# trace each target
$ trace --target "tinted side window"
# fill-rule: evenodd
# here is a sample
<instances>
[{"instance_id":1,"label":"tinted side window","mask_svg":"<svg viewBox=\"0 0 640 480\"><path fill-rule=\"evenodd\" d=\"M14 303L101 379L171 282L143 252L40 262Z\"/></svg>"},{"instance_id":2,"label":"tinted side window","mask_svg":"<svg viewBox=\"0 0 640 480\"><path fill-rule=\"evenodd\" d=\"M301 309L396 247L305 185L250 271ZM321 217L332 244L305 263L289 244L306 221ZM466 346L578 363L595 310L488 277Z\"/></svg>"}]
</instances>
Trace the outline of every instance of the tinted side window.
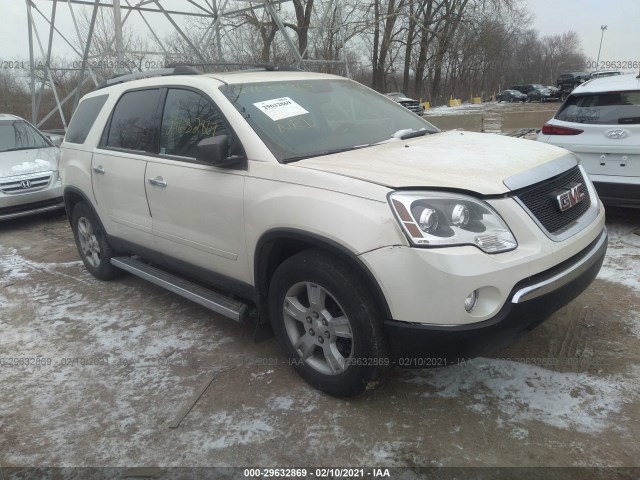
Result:
<instances>
[{"instance_id":1,"label":"tinted side window","mask_svg":"<svg viewBox=\"0 0 640 480\"><path fill-rule=\"evenodd\" d=\"M113 113L107 138L106 146L132 150L152 152L154 131L157 125L156 116L156 111L159 89L126 92L118 102Z\"/></svg>"},{"instance_id":2,"label":"tinted side window","mask_svg":"<svg viewBox=\"0 0 640 480\"><path fill-rule=\"evenodd\" d=\"M73 114L65 139L66 142L80 144L84 143L97 117L108 97L108 94L87 98L81 102Z\"/></svg>"},{"instance_id":3,"label":"tinted side window","mask_svg":"<svg viewBox=\"0 0 640 480\"><path fill-rule=\"evenodd\" d=\"M195 158L196 147L199 141L207 137L219 135L228 135L230 130L223 117L209 99L193 91L177 89L170 89L167 94L162 120L160 142L160 153L170 155Z\"/></svg>"}]
</instances>

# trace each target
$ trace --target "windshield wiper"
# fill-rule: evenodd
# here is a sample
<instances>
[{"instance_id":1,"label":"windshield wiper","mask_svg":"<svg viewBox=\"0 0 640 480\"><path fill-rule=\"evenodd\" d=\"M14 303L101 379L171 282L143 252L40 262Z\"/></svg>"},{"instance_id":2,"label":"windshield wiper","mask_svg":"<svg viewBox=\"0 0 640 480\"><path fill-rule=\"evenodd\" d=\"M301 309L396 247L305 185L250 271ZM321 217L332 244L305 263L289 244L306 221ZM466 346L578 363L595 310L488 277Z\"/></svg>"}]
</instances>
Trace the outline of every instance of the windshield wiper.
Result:
<instances>
[{"instance_id":1,"label":"windshield wiper","mask_svg":"<svg viewBox=\"0 0 640 480\"><path fill-rule=\"evenodd\" d=\"M364 145L359 145L337 149L324 151L307 154L298 156L286 157L282 159L282 163L290 163L301 160L319 156L323 156L350 151L371 146L371 144L362 144Z\"/></svg>"},{"instance_id":2,"label":"windshield wiper","mask_svg":"<svg viewBox=\"0 0 640 480\"><path fill-rule=\"evenodd\" d=\"M401 140L405 140L418 137L424 136L430 134L435 133L428 130L417 130L419 131L415 131L404 134L400 137Z\"/></svg>"}]
</instances>

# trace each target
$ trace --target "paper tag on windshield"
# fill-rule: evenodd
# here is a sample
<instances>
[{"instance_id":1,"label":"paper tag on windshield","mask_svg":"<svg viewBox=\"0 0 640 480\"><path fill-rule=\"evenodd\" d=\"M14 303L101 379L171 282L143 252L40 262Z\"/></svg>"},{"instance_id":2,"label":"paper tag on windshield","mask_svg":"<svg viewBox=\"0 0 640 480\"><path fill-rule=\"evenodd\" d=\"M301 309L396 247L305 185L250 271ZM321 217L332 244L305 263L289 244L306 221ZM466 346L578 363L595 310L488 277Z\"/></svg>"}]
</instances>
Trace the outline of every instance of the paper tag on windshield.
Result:
<instances>
[{"instance_id":1,"label":"paper tag on windshield","mask_svg":"<svg viewBox=\"0 0 640 480\"><path fill-rule=\"evenodd\" d=\"M275 121L309 113L309 112L290 98L287 97L278 98L252 104L262 111L270 118Z\"/></svg>"}]
</instances>

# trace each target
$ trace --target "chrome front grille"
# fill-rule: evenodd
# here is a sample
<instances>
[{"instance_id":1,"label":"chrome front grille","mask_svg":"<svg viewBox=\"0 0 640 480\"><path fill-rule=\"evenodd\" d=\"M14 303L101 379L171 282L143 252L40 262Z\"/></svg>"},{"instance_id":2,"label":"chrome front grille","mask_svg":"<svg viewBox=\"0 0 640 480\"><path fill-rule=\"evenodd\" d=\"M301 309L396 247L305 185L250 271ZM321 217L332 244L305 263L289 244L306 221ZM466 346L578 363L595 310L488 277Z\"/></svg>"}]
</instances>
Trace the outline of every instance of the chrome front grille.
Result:
<instances>
[{"instance_id":1,"label":"chrome front grille","mask_svg":"<svg viewBox=\"0 0 640 480\"><path fill-rule=\"evenodd\" d=\"M0 179L0 191L4 194L18 194L31 192L41 190L48 186L52 178L53 172L40 172L35 174L7 177Z\"/></svg>"},{"instance_id":2,"label":"chrome front grille","mask_svg":"<svg viewBox=\"0 0 640 480\"><path fill-rule=\"evenodd\" d=\"M551 234L559 233L573 225L589 208L594 200L591 195L579 167L577 166L570 170L557 176L526 188L516 194L521 203L537 220L544 229ZM557 204L557 192L572 184L582 184L586 195L581 201L565 211L561 211Z\"/></svg>"},{"instance_id":3,"label":"chrome front grille","mask_svg":"<svg viewBox=\"0 0 640 480\"><path fill-rule=\"evenodd\" d=\"M420 103L416 101L408 101L404 102L400 102L403 106L413 112L418 114L421 113Z\"/></svg>"}]
</instances>

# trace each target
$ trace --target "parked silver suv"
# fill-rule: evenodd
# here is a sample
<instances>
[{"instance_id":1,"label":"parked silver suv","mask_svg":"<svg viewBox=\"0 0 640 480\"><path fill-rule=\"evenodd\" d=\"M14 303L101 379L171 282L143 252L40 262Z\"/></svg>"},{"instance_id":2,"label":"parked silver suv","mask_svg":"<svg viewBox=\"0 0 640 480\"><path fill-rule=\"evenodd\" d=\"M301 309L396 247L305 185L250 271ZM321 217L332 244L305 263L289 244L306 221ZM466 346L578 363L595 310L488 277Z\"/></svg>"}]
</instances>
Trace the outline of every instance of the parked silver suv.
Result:
<instances>
[{"instance_id":1,"label":"parked silver suv","mask_svg":"<svg viewBox=\"0 0 640 480\"><path fill-rule=\"evenodd\" d=\"M357 83L340 77L302 72L261 71L201 74L182 74L170 69L161 76L139 80L115 79L112 84L85 96L74 115L62 149L65 202L81 258L94 277L107 280L125 270L193 300L235 320L244 320L255 309L258 326L272 328L289 362L311 384L334 396L359 394L393 363L406 367L442 366L501 347L528 331L585 289L598 273L607 245L603 207L574 155L560 148L500 136L456 131L443 133L399 104Z\"/></svg>"}]
</instances>

